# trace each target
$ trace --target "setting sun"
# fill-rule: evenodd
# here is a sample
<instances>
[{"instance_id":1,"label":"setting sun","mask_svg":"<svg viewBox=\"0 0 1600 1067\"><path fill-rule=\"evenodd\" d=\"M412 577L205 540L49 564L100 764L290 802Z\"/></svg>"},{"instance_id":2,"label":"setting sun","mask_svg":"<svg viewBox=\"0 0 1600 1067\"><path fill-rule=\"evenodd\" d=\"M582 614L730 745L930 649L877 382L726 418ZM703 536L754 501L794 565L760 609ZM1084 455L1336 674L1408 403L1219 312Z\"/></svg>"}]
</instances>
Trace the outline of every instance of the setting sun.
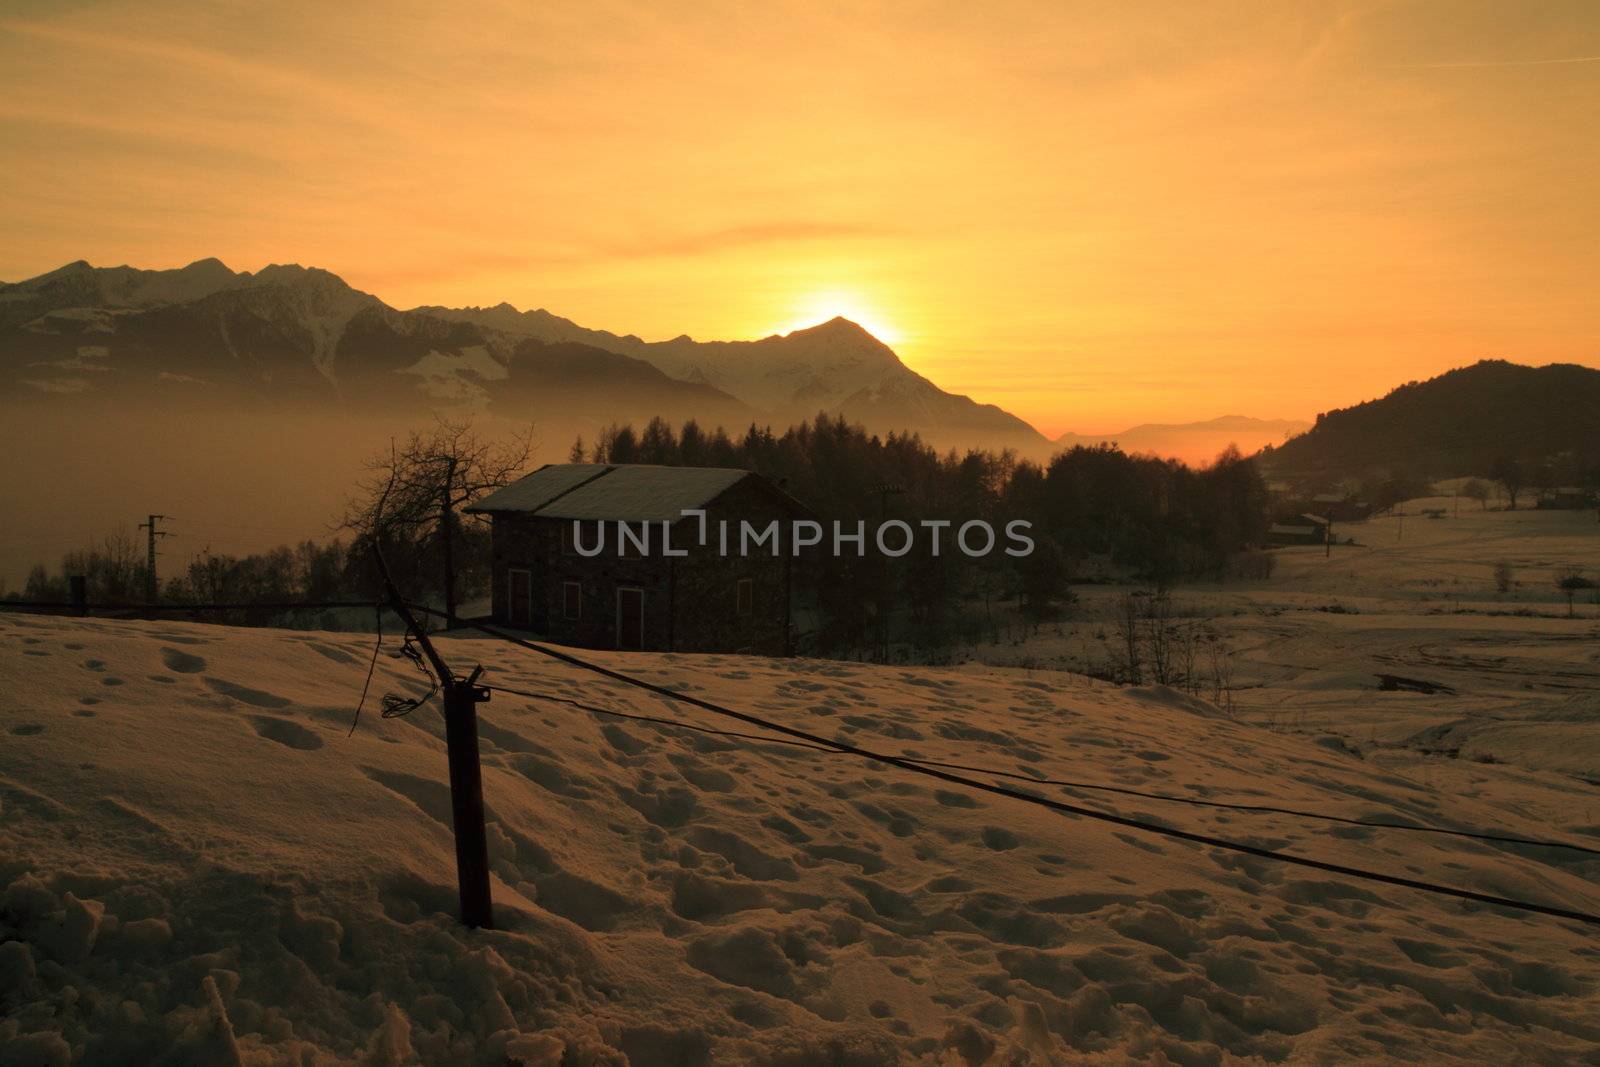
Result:
<instances>
[{"instance_id":1,"label":"setting sun","mask_svg":"<svg viewBox=\"0 0 1600 1067\"><path fill-rule=\"evenodd\" d=\"M887 345L894 346L902 342L905 335L877 303L854 291L827 290L813 293L796 303L794 312L786 324L772 332L785 334L840 317L856 323Z\"/></svg>"}]
</instances>

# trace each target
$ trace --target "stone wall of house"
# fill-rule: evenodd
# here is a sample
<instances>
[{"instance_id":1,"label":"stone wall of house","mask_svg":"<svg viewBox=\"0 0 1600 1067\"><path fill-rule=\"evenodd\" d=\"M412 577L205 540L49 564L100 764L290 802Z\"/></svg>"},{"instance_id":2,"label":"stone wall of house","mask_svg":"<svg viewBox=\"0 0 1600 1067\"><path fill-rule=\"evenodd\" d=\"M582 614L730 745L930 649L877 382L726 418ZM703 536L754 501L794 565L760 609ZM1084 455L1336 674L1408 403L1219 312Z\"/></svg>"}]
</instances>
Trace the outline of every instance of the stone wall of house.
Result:
<instances>
[{"instance_id":1,"label":"stone wall of house","mask_svg":"<svg viewBox=\"0 0 1600 1067\"><path fill-rule=\"evenodd\" d=\"M672 618L669 561L658 556L617 556L613 524L605 524L606 552L585 558L570 547L563 549L562 527L571 525L569 521L502 514L493 517L494 616L510 623L510 570L524 569L532 572L533 630L558 642L597 648L616 647L618 587L638 588L643 591L644 648L668 649ZM580 584L580 611L577 620L565 617L565 584L571 581ZM584 545L591 545L596 534L592 525L586 527Z\"/></svg>"},{"instance_id":2,"label":"stone wall of house","mask_svg":"<svg viewBox=\"0 0 1600 1067\"><path fill-rule=\"evenodd\" d=\"M792 557L789 539L791 514L770 494L750 482L732 489L714 501L707 515L707 546L691 548L689 557L676 560L676 595L675 648L684 651L738 651L774 655L788 653L788 616ZM780 555L772 557L770 547L751 548L748 557L738 555L741 519L759 529L775 519L781 526ZM750 579L752 590L751 613L742 616L737 613L737 587L740 579ZM686 519L674 533L675 546L681 537L686 546L699 535L696 522ZM725 519L728 524L728 555L720 553L718 523Z\"/></svg>"},{"instance_id":3,"label":"stone wall of house","mask_svg":"<svg viewBox=\"0 0 1600 1067\"><path fill-rule=\"evenodd\" d=\"M540 589L541 571L547 564L549 531L537 520L510 514L492 515L491 587L492 615L498 621L522 626L524 621L511 619L509 573L510 569L527 569L533 571L532 620L530 629L544 633L548 622L547 606Z\"/></svg>"},{"instance_id":4,"label":"stone wall of house","mask_svg":"<svg viewBox=\"0 0 1600 1067\"><path fill-rule=\"evenodd\" d=\"M660 524L649 529L649 554L618 553L615 523L605 523L605 551L589 558L571 548L570 521L501 513L493 516L493 576L492 609L495 619L520 625L510 617L510 570L531 571L533 620L530 628L554 641L595 648L616 648L619 585L643 590L645 649L692 651L742 651L778 655L788 652L788 620L792 556L789 540L791 514L779 498L756 483L746 482L722 494L707 510L707 545L699 545L700 524L690 517L673 524L671 547L689 553L682 557L663 556ZM775 557L767 546L739 556L740 520L759 528L775 520L781 527L781 553ZM575 620L564 617L564 584L576 580L581 586L581 616ZM751 611L738 613L738 583L741 578L751 581ZM729 554L719 552L718 522L728 522ZM595 528L587 523L583 537L585 546L594 544Z\"/></svg>"}]
</instances>

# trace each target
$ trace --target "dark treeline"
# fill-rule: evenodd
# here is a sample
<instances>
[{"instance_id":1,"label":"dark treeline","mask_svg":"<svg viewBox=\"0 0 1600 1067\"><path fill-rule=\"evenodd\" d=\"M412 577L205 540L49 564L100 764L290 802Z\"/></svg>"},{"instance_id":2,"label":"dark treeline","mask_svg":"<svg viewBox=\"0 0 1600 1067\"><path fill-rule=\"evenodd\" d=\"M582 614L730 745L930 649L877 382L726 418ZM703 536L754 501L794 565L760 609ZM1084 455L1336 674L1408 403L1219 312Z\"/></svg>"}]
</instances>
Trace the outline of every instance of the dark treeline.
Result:
<instances>
[{"instance_id":1,"label":"dark treeline","mask_svg":"<svg viewBox=\"0 0 1600 1067\"><path fill-rule=\"evenodd\" d=\"M176 608L189 604L308 603L377 600L380 585L370 553L366 546L336 538L326 542L303 541L298 544L240 556L203 551L185 564L168 570L159 582L158 603ZM70 598L69 576L84 576L87 600L92 604L141 605L147 602L147 564L144 546L125 533L108 536L95 546L65 552L57 569L35 564L21 592L22 599L44 602L67 602ZM436 537L425 534L414 538L385 538L384 555L398 586L413 600L428 602L436 600L441 581L441 555ZM468 590L481 591L488 581L489 532L475 523L458 527L458 582ZM244 611L206 616L210 621L264 625L284 622L284 611Z\"/></svg>"},{"instance_id":2,"label":"dark treeline","mask_svg":"<svg viewBox=\"0 0 1600 1067\"><path fill-rule=\"evenodd\" d=\"M865 521L868 534L863 555L812 550L801 557L797 599L809 647L826 654L884 656L895 643L930 649L997 638L1001 605L1015 603L1033 623L1050 618L1072 601L1070 582L1109 577L1141 580L1161 588L1182 580L1256 576L1271 557L1250 551L1263 540L1269 497L1254 464L1231 449L1203 470L1106 446L1073 448L1040 465L1009 453L938 451L913 434L873 435L841 418L821 415L781 433L753 426L738 437L689 422L677 429L657 418L642 429L613 425L591 444L575 443L569 458L576 461L734 467L759 472L783 487L826 524ZM361 540L330 540L238 557L206 552L164 576L159 599L166 604L279 601L372 600L379 593L372 558ZM68 575L85 575L93 602L142 603L146 591L143 545L122 534L92 548L65 554L58 571L37 565L26 582L25 598L44 601L68 600ZM412 599L441 603L444 552L440 521L422 509L407 523L382 526L384 556L402 591ZM488 530L456 513L451 533L457 590L463 599L485 595L489 570ZM891 559L877 550L872 533L879 521L947 520L938 555L921 527L909 554ZM954 542L954 529L974 519L986 521L1001 537L999 548L978 559L961 553ZM417 439L467 458L484 448L460 427ZM355 530L394 461L380 456L372 484L361 487L345 524ZM1004 529L1016 519L1029 522L1034 552L1019 558L1004 554ZM228 621L266 623L277 616L245 613ZM401 468L412 472L437 466L431 462L407 464L401 452ZM494 482L515 476L495 468ZM422 500L436 495L430 482Z\"/></svg>"},{"instance_id":3,"label":"dark treeline","mask_svg":"<svg viewBox=\"0 0 1600 1067\"><path fill-rule=\"evenodd\" d=\"M927 538L919 537L910 556L887 560L869 544L865 558L814 553L807 557L804 584L814 590L818 615L817 646L824 653L885 647L898 639L931 647L990 635L995 602L1016 600L1031 619L1047 618L1071 599L1068 583L1096 567L1163 586L1184 579L1225 578L1238 570L1241 553L1261 543L1268 520L1268 493L1253 463L1231 449L1201 471L1154 457L1130 456L1110 446L1072 448L1042 466L1005 452L940 452L913 434L872 435L860 426L825 414L781 433L753 426L737 438L687 422L679 431L657 418L639 432L629 425L608 427L592 445L576 442L569 458L594 462L722 466L754 470L776 481L825 521L926 520L987 520L997 531L1013 520L1028 520L1036 550L1022 559L995 553L977 560L961 554L946 540L937 559Z\"/></svg>"}]
</instances>

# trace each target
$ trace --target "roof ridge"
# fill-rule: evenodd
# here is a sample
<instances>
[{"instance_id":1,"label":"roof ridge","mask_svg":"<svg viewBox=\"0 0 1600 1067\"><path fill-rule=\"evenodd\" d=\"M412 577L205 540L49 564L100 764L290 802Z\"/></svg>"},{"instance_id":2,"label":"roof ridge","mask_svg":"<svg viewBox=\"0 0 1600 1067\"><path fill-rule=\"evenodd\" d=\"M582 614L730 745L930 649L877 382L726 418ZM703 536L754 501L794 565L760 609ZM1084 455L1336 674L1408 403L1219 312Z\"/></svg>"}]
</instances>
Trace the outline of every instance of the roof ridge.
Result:
<instances>
[{"instance_id":1,"label":"roof ridge","mask_svg":"<svg viewBox=\"0 0 1600 1067\"><path fill-rule=\"evenodd\" d=\"M617 470L617 465L606 464L603 469L590 477L563 490L544 502L538 509L530 513L537 516L552 504L578 489L582 488L591 484L595 481Z\"/></svg>"}]
</instances>

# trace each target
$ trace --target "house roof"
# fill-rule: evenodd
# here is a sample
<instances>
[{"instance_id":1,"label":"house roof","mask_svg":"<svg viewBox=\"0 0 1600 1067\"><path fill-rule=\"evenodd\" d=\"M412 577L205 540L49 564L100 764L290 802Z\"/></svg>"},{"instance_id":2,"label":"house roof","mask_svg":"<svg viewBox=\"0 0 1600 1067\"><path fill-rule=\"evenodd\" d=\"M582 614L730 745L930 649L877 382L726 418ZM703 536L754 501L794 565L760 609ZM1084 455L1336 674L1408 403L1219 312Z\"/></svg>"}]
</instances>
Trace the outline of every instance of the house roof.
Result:
<instances>
[{"instance_id":1,"label":"house roof","mask_svg":"<svg viewBox=\"0 0 1600 1067\"><path fill-rule=\"evenodd\" d=\"M474 513L514 512L561 519L641 521L666 521L679 519L685 509L699 509L742 480L760 477L744 469L642 465L549 464L465 509ZM790 500L774 486L773 491ZM791 500L796 510L804 510Z\"/></svg>"},{"instance_id":2,"label":"house roof","mask_svg":"<svg viewBox=\"0 0 1600 1067\"><path fill-rule=\"evenodd\" d=\"M603 464L547 464L509 485L495 491L465 510L472 512L512 511L535 511L587 481L613 468Z\"/></svg>"}]
</instances>

